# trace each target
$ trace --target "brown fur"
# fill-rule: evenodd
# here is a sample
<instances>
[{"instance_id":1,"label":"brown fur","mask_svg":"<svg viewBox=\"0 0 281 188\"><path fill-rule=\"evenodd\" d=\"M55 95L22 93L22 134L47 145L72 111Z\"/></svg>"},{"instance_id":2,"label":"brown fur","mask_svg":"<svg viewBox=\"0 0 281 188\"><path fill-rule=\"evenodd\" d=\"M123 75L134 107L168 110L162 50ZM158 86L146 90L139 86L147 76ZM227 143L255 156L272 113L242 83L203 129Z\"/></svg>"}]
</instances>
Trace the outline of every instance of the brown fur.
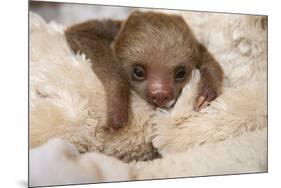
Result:
<instances>
[{"instance_id":1,"label":"brown fur","mask_svg":"<svg viewBox=\"0 0 281 188\"><path fill-rule=\"evenodd\" d=\"M128 115L129 91L126 79L124 77L119 63L115 62L110 45L113 41L121 25L120 21L105 20L101 21L96 20L92 20L80 24L74 25L67 29L65 33L67 40L71 48L76 52L80 51L86 54L89 59L90 57L92 64L92 68L93 70L104 85L106 91L107 97L107 121L111 128L116 129L126 123L128 119Z\"/></svg>"},{"instance_id":2,"label":"brown fur","mask_svg":"<svg viewBox=\"0 0 281 188\"><path fill-rule=\"evenodd\" d=\"M104 84L107 95L108 117L108 125L114 129L120 127L128 121L129 88L133 89L143 98L149 102L159 107L165 107L169 101L176 99L180 94L183 87L189 81L191 73L194 68L198 68L201 74L201 78L199 90L198 101L195 106L195 110L199 110L209 102L215 99L221 92L223 73L219 65L216 61L204 46L198 43L185 21L180 16L151 12L143 12L135 11L125 21L101 20L102 21L94 20L75 25L67 29L65 33L69 44L75 52L80 51L84 53L91 59L93 70ZM141 81L133 78L132 73L136 65L141 66L145 72L145 78ZM175 75L179 69L185 71L185 77L181 80L175 80Z\"/></svg>"}]
</instances>

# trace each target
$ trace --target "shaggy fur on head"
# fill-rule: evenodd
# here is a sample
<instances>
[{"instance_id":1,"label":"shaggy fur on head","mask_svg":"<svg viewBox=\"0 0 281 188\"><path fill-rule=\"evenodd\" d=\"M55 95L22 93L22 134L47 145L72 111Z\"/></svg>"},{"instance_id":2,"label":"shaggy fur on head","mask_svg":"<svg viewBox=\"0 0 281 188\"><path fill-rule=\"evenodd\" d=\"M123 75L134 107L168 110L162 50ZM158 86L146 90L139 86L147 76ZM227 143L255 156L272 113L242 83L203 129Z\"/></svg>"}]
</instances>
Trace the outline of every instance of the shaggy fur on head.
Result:
<instances>
[{"instance_id":1,"label":"shaggy fur on head","mask_svg":"<svg viewBox=\"0 0 281 188\"><path fill-rule=\"evenodd\" d=\"M133 109L130 115L129 125L114 133L104 132L106 110L103 86L91 69L88 61L83 54L75 55L67 45L63 32L63 27L53 23L46 24L38 15L30 14L30 147L34 148L41 145L51 138L59 137L75 145L80 153L91 152L100 152L117 158L126 162L147 160L156 158L159 152L163 157L152 162L144 162L132 163L138 172L137 178L169 177L180 176L208 175L224 173L267 171L266 143L267 117L267 63L266 18L259 16L233 15L223 15L204 13L185 13L172 11L184 16L199 41L206 45L209 50L223 67L226 76L223 94L200 112L194 112L193 109L199 77L198 71L193 73L191 82L187 84L173 109L169 111L155 110L133 92L131 104ZM176 174L168 169L177 169ZM218 159L209 157L214 154Z\"/></svg>"}]
</instances>

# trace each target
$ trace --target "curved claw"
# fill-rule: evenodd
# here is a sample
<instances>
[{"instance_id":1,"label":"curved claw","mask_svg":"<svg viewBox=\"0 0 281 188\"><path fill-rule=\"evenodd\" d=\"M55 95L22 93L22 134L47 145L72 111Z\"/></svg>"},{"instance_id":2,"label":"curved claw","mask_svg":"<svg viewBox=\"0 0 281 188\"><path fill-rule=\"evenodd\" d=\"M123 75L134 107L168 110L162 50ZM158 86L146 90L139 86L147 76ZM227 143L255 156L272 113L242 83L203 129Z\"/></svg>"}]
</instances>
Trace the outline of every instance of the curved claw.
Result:
<instances>
[{"instance_id":1,"label":"curved claw","mask_svg":"<svg viewBox=\"0 0 281 188\"><path fill-rule=\"evenodd\" d=\"M194 109L197 113L198 112L207 106L208 106L209 103L217 97L217 95L215 91L209 88L210 89L206 88L205 87L203 94L198 97L197 102Z\"/></svg>"}]
</instances>

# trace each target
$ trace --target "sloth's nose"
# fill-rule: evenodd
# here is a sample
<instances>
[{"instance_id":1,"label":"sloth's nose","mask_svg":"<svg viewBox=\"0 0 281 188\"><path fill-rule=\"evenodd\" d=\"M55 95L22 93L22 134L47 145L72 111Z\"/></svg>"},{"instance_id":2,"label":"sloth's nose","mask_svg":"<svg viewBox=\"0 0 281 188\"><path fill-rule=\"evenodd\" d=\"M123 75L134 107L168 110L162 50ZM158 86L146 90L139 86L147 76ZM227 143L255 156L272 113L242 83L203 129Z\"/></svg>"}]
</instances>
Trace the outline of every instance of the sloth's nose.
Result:
<instances>
[{"instance_id":1,"label":"sloth's nose","mask_svg":"<svg viewBox=\"0 0 281 188\"><path fill-rule=\"evenodd\" d=\"M151 98L154 104L159 107L163 107L171 100L172 96L167 92L159 91L161 92L158 92L151 94Z\"/></svg>"},{"instance_id":2,"label":"sloth's nose","mask_svg":"<svg viewBox=\"0 0 281 188\"><path fill-rule=\"evenodd\" d=\"M166 107L169 103L174 97L174 94L172 84L170 80L168 79L164 80L161 76L161 79L158 79L158 80L154 78L155 79L148 80L148 84L146 90L146 94L149 102L157 106L158 107L163 108L161 107Z\"/></svg>"}]
</instances>

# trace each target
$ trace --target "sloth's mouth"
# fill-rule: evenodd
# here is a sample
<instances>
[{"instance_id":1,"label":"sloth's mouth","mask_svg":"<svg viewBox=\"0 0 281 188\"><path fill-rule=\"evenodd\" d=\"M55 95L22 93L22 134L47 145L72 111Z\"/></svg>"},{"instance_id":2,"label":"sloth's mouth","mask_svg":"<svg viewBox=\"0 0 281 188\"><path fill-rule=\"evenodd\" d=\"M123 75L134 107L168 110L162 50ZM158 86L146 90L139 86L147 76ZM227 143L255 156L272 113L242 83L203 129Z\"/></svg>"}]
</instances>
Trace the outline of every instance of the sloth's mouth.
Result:
<instances>
[{"instance_id":1,"label":"sloth's mouth","mask_svg":"<svg viewBox=\"0 0 281 188\"><path fill-rule=\"evenodd\" d=\"M176 99L174 99L170 101L163 107L168 108L173 107L176 101Z\"/></svg>"},{"instance_id":2,"label":"sloth's mouth","mask_svg":"<svg viewBox=\"0 0 281 188\"><path fill-rule=\"evenodd\" d=\"M178 99L174 99L172 100L161 106L159 106L154 104L155 107L161 110L168 110L172 108L175 104L177 100Z\"/></svg>"}]
</instances>

